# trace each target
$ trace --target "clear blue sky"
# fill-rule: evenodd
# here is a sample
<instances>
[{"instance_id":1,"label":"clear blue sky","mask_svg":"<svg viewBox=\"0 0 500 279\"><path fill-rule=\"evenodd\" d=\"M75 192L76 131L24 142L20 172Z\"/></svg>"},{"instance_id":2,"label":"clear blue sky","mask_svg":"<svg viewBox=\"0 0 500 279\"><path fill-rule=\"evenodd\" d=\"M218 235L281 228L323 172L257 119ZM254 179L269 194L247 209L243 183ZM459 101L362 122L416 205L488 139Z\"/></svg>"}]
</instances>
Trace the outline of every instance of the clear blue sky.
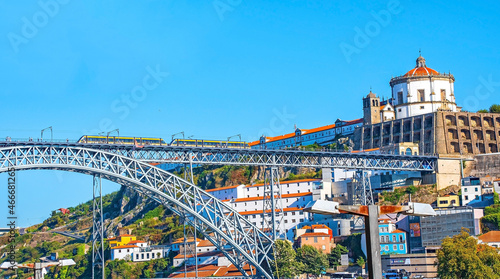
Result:
<instances>
[{"instance_id":1,"label":"clear blue sky","mask_svg":"<svg viewBox=\"0 0 500 279\"><path fill-rule=\"evenodd\" d=\"M222 139L241 133L244 140L256 140L260 134L275 135L291 132L294 126L310 128L333 123L338 118L347 120L362 117L361 98L372 87L374 92L385 97L390 95L389 79L413 68L420 48L430 67L438 71L450 72L456 76L455 92L458 103L466 109L475 110L500 102L500 70L499 1L443 1L433 2L411 1L244 1L233 0L183 1L111 1L41 0L42 6L35 1L2 1L0 5L0 44L3 123L0 127L0 137L38 137L42 128L54 126L54 138L77 139L84 133L120 128L120 135L170 137L173 133L184 131L188 137ZM21 225L35 223L46 218L52 209L74 205L91 198L91 178L87 176L43 171L19 172L20 197L18 201ZM494 83L489 92L481 81L481 77ZM106 183L105 192L118 189L117 185ZM6 198L0 198L0 208L4 208ZM348 44L352 53L346 56L345 48ZM151 79L151 72L161 72ZM376 21L374 14L383 17Z\"/></svg>"}]
</instances>

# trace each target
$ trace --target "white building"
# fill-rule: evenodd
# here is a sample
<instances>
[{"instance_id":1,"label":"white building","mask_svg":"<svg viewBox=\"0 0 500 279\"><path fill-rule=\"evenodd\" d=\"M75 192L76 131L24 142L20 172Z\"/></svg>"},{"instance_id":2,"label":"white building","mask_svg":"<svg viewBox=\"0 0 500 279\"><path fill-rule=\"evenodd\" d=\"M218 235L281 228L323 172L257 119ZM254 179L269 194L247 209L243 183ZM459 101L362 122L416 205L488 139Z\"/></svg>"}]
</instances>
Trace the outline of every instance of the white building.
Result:
<instances>
[{"instance_id":1,"label":"white building","mask_svg":"<svg viewBox=\"0 0 500 279\"><path fill-rule=\"evenodd\" d=\"M331 228L335 232L340 232L339 220L335 220L330 216L324 216L312 214L303 211L306 205L311 201L320 199L333 198L331 182L324 182L320 179L304 179L298 180L280 182L282 195L281 203L283 208L283 220L281 224L281 229L285 234L288 240L293 241L295 227L318 223L323 224ZM237 211L248 220L256 226L260 228L264 225L263 215L264 201L264 184L256 184L252 185L241 185L225 187L207 190L208 192L221 200ZM342 174L343 179L346 174Z\"/></svg>"},{"instance_id":2,"label":"white building","mask_svg":"<svg viewBox=\"0 0 500 279\"><path fill-rule=\"evenodd\" d=\"M111 247L111 260L130 260L135 262L146 261L167 257L170 250L170 246L149 246L147 242L138 240L134 240L125 245Z\"/></svg>"},{"instance_id":3,"label":"white building","mask_svg":"<svg viewBox=\"0 0 500 279\"><path fill-rule=\"evenodd\" d=\"M262 136L259 140L248 143L252 149L282 149L299 146L307 146L316 143L320 145L326 145L334 142L335 137L339 135L349 135L353 134L356 127L360 127L363 123L363 119L359 119L348 121L337 119L334 124L333 124L311 129L304 129L296 128L294 132L287 134L274 137L270 137Z\"/></svg>"},{"instance_id":4,"label":"white building","mask_svg":"<svg viewBox=\"0 0 500 279\"><path fill-rule=\"evenodd\" d=\"M460 111L461 107L457 107L454 92L454 76L450 74L440 73L426 66L426 60L420 55L416 61L416 67L402 76L396 77L391 79L390 84L392 91L392 96L394 103L394 108L396 112L396 118L398 119L435 112L439 110L451 111L455 112Z\"/></svg>"},{"instance_id":5,"label":"white building","mask_svg":"<svg viewBox=\"0 0 500 279\"><path fill-rule=\"evenodd\" d=\"M470 202L475 200L479 201L482 200L482 186L481 186L479 178L475 177L466 177L462 179L461 192L461 200L462 206L466 205Z\"/></svg>"}]
</instances>

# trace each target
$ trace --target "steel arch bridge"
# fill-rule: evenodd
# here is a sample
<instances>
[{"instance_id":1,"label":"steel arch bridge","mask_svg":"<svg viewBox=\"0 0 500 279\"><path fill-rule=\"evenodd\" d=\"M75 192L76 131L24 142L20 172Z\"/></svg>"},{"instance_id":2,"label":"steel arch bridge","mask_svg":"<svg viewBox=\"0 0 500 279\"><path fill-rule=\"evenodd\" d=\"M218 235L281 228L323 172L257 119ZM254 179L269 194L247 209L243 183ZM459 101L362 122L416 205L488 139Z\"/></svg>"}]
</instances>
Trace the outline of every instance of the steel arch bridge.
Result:
<instances>
[{"instance_id":1,"label":"steel arch bridge","mask_svg":"<svg viewBox=\"0 0 500 279\"><path fill-rule=\"evenodd\" d=\"M219 200L193 184L174 175L140 160L126 157L115 153L84 147L54 145L54 146L33 145L29 146L18 145L0 148L0 172L6 172L12 168L16 170L35 170L46 169L67 171L99 176L122 185L131 187L155 200L169 208L175 213L183 217L210 241L246 276L256 275L245 272L244 266L248 264L255 267L256 272L261 276L268 278L273 278L268 270L273 241L263 232L233 209Z\"/></svg>"}]
</instances>

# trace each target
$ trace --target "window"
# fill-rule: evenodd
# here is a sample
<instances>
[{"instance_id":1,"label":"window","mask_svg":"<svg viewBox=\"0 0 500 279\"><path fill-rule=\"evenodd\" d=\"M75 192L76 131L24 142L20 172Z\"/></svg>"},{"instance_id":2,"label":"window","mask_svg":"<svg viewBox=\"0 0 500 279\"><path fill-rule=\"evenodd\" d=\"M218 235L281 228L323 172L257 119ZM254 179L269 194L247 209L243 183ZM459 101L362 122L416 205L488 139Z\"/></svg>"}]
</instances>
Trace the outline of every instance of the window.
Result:
<instances>
[{"instance_id":1,"label":"window","mask_svg":"<svg viewBox=\"0 0 500 279\"><path fill-rule=\"evenodd\" d=\"M401 91L397 93L398 99L398 104L400 104L404 103L403 100L403 92Z\"/></svg>"},{"instance_id":2,"label":"window","mask_svg":"<svg viewBox=\"0 0 500 279\"><path fill-rule=\"evenodd\" d=\"M468 196L465 196L465 200L468 200Z\"/></svg>"},{"instance_id":3,"label":"window","mask_svg":"<svg viewBox=\"0 0 500 279\"><path fill-rule=\"evenodd\" d=\"M392 237L392 242L396 242L396 237L394 234Z\"/></svg>"},{"instance_id":4,"label":"window","mask_svg":"<svg viewBox=\"0 0 500 279\"><path fill-rule=\"evenodd\" d=\"M393 250L396 251L397 249L397 245L393 245Z\"/></svg>"},{"instance_id":5,"label":"window","mask_svg":"<svg viewBox=\"0 0 500 279\"><path fill-rule=\"evenodd\" d=\"M144 254L141 254L141 259L144 259Z\"/></svg>"},{"instance_id":6,"label":"window","mask_svg":"<svg viewBox=\"0 0 500 279\"><path fill-rule=\"evenodd\" d=\"M403 242L403 235L399 235L399 241L402 242Z\"/></svg>"},{"instance_id":7,"label":"window","mask_svg":"<svg viewBox=\"0 0 500 279\"><path fill-rule=\"evenodd\" d=\"M149 255L150 257L149 253L146 253L147 259L149 259Z\"/></svg>"},{"instance_id":8,"label":"window","mask_svg":"<svg viewBox=\"0 0 500 279\"><path fill-rule=\"evenodd\" d=\"M118 253L121 253L121 249L120 250L119 248Z\"/></svg>"},{"instance_id":9,"label":"window","mask_svg":"<svg viewBox=\"0 0 500 279\"><path fill-rule=\"evenodd\" d=\"M322 245L322 250L326 250L326 246L324 245Z\"/></svg>"},{"instance_id":10,"label":"window","mask_svg":"<svg viewBox=\"0 0 500 279\"><path fill-rule=\"evenodd\" d=\"M402 244L399 245L399 250L404 251L404 245Z\"/></svg>"},{"instance_id":11,"label":"window","mask_svg":"<svg viewBox=\"0 0 500 279\"><path fill-rule=\"evenodd\" d=\"M139 259L139 254L136 254L136 259Z\"/></svg>"},{"instance_id":12,"label":"window","mask_svg":"<svg viewBox=\"0 0 500 279\"><path fill-rule=\"evenodd\" d=\"M130 249L127 249L127 253L131 252L130 251Z\"/></svg>"},{"instance_id":13,"label":"window","mask_svg":"<svg viewBox=\"0 0 500 279\"><path fill-rule=\"evenodd\" d=\"M479 195L476 195L475 198L478 199L479 199Z\"/></svg>"},{"instance_id":14,"label":"window","mask_svg":"<svg viewBox=\"0 0 500 279\"><path fill-rule=\"evenodd\" d=\"M153 253L151 253L152 260L153 259L155 258L155 254Z\"/></svg>"},{"instance_id":15,"label":"window","mask_svg":"<svg viewBox=\"0 0 500 279\"><path fill-rule=\"evenodd\" d=\"M424 109L426 107L424 106L420 106L420 109Z\"/></svg>"},{"instance_id":16,"label":"window","mask_svg":"<svg viewBox=\"0 0 500 279\"><path fill-rule=\"evenodd\" d=\"M478 188L476 186L475 188L475 192L478 192Z\"/></svg>"},{"instance_id":17,"label":"window","mask_svg":"<svg viewBox=\"0 0 500 279\"><path fill-rule=\"evenodd\" d=\"M399 107L398 112L401 112L401 108L400 109Z\"/></svg>"},{"instance_id":18,"label":"window","mask_svg":"<svg viewBox=\"0 0 500 279\"><path fill-rule=\"evenodd\" d=\"M446 101L446 90L445 89L441 89L441 99L442 103L444 101Z\"/></svg>"},{"instance_id":19,"label":"window","mask_svg":"<svg viewBox=\"0 0 500 279\"><path fill-rule=\"evenodd\" d=\"M467 192L467 188L464 188L464 192Z\"/></svg>"},{"instance_id":20,"label":"window","mask_svg":"<svg viewBox=\"0 0 500 279\"><path fill-rule=\"evenodd\" d=\"M425 93L424 95L425 91L422 89L418 90L417 91L417 101L422 102L426 101L425 100Z\"/></svg>"},{"instance_id":21,"label":"window","mask_svg":"<svg viewBox=\"0 0 500 279\"><path fill-rule=\"evenodd\" d=\"M314 243L317 243L318 241L317 237L314 237Z\"/></svg>"},{"instance_id":22,"label":"window","mask_svg":"<svg viewBox=\"0 0 500 279\"><path fill-rule=\"evenodd\" d=\"M292 223L295 223L296 221L296 219L292 219Z\"/></svg>"}]
</instances>

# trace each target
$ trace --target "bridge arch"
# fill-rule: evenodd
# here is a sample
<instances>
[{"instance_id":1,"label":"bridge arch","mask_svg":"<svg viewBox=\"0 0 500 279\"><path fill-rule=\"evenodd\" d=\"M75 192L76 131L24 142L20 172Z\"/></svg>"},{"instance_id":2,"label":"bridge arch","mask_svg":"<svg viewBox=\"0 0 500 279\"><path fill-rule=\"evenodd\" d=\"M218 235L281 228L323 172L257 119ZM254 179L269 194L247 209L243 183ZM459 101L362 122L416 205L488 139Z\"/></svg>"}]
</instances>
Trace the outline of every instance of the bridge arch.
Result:
<instances>
[{"instance_id":1,"label":"bridge arch","mask_svg":"<svg viewBox=\"0 0 500 279\"><path fill-rule=\"evenodd\" d=\"M101 150L79 147L49 145L43 146L15 146L0 148L0 172L6 172L11 168L18 170L27 170L44 169L68 171L100 176L106 179L134 189L144 194L169 208L175 213L183 217L220 250L244 275L249 276L243 268L247 264L253 266L260 275L267 278L272 278L265 267L269 262L269 256L272 251L272 240L259 229L233 209L195 185L168 172L141 161Z\"/></svg>"}]
</instances>

